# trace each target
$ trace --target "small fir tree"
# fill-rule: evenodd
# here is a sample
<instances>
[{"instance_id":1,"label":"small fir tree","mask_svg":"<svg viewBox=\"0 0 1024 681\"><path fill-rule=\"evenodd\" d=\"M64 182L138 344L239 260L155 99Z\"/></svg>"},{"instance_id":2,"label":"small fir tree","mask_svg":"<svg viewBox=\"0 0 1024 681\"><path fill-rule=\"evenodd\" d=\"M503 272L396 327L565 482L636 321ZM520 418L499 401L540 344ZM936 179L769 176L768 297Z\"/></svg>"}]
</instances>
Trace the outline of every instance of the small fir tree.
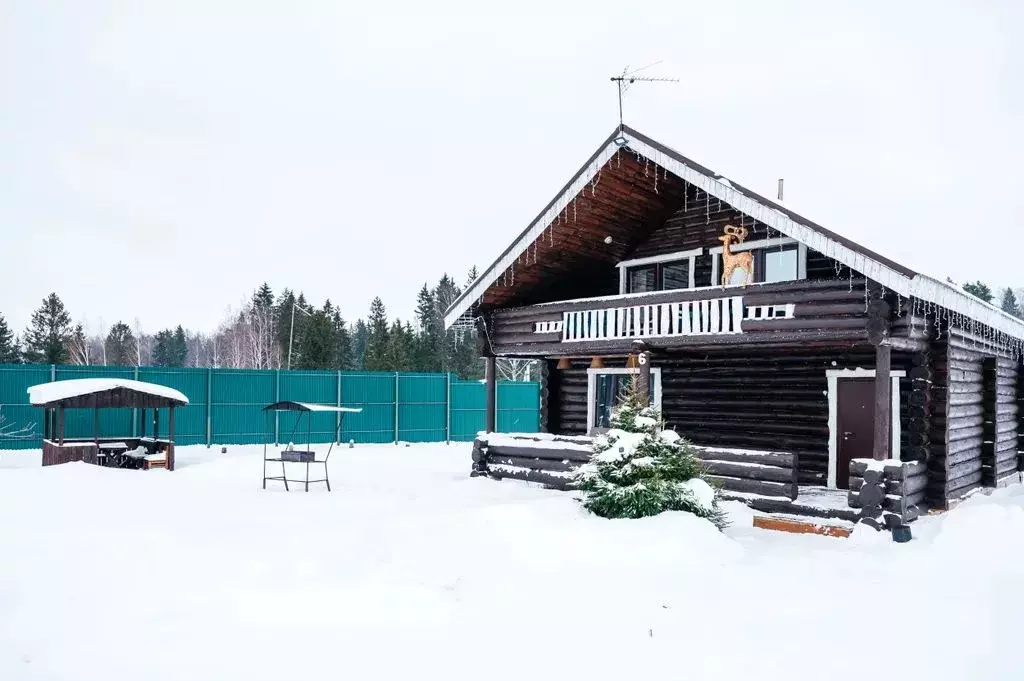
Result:
<instances>
[{"instance_id":1,"label":"small fir tree","mask_svg":"<svg viewBox=\"0 0 1024 681\"><path fill-rule=\"evenodd\" d=\"M721 529L726 526L725 515L717 506L716 492L703 478L704 469L691 444L671 430L666 430L658 412L649 405L646 395L641 394L634 379L621 397L612 415L612 429L595 441L595 452L590 462L582 467L577 474L584 507L596 515L607 518L638 518L656 515L666 511L686 511L707 519Z\"/></svg>"}]
</instances>

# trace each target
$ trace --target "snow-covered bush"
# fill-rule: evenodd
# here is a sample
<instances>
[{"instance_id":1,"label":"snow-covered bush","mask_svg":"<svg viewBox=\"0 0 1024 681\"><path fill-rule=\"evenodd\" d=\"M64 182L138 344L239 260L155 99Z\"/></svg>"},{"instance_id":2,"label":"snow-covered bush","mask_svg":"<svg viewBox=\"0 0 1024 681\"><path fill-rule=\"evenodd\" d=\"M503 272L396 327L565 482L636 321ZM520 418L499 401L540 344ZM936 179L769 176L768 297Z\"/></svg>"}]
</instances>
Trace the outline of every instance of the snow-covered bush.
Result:
<instances>
[{"instance_id":1,"label":"snow-covered bush","mask_svg":"<svg viewBox=\"0 0 1024 681\"><path fill-rule=\"evenodd\" d=\"M612 414L611 429L595 441L595 452L589 463L581 467L577 474L582 503L591 513L608 518L640 518L674 510L687 511L709 520L721 529L726 526L724 514L717 506L715 490L702 478L703 468L690 443L671 430L665 430L659 413L651 407L633 382L620 399Z\"/></svg>"}]
</instances>

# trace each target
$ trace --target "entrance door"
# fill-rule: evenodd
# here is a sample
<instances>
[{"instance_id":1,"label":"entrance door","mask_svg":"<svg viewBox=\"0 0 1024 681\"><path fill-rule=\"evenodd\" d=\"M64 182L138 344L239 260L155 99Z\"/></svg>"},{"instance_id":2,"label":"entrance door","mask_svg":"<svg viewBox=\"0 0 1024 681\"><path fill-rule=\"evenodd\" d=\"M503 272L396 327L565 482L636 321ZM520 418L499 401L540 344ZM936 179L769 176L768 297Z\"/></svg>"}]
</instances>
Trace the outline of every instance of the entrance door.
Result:
<instances>
[{"instance_id":1,"label":"entrance door","mask_svg":"<svg viewBox=\"0 0 1024 681\"><path fill-rule=\"evenodd\" d=\"M849 469L851 460L857 458L873 458L874 418L874 378L840 378L837 382L837 422L838 420L836 487L847 490L849 486Z\"/></svg>"}]
</instances>

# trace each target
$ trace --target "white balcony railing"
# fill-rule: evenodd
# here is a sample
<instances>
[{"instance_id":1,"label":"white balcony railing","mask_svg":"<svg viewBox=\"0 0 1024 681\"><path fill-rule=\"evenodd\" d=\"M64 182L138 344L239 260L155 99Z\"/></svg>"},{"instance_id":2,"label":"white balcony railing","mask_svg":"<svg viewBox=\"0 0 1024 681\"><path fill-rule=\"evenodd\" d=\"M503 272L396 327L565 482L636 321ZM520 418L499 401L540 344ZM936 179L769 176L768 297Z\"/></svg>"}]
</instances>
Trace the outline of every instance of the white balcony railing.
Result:
<instances>
[{"instance_id":1,"label":"white balcony railing","mask_svg":"<svg viewBox=\"0 0 1024 681\"><path fill-rule=\"evenodd\" d=\"M744 315L742 296L650 305L636 305L603 309L564 312L561 327L563 342L589 341L719 334L742 334L741 325Z\"/></svg>"}]
</instances>

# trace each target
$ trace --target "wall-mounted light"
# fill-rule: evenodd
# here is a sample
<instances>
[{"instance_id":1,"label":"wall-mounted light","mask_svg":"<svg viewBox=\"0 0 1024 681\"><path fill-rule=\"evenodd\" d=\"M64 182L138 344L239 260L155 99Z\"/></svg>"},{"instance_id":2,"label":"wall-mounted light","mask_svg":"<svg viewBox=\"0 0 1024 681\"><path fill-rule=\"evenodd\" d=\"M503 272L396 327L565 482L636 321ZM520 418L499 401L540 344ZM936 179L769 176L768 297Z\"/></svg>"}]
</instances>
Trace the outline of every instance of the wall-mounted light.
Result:
<instances>
[{"instance_id":1,"label":"wall-mounted light","mask_svg":"<svg viewBox=\"0 0 1024 681\"><path fill-rule=\"evenodd\" d=\"M556 368L558 370L567 370L571 368L571 360L567 357L561 357L558 361Z\"/></svg>"},{"instance_id":2,"label":"wall-mounted light","mask_svg":"<svg viewBox=\"0 0 1024 681\"><path fill-rule=\"evenodd\" d=\"M613 237L609 235L604 238L604 244L609 245L613 243Z\"/></svg>"},{"instance_id":3,"label":"wall-mounted light","mask_svg":"<svg viewBox=\"0 0 1024 681\"><path fill-rule=\"evenodd\" d=\"M591 361L590 368L595 369L605 368L605 364L602 356L594 356Z\"/></svg>"}]
</instances>

